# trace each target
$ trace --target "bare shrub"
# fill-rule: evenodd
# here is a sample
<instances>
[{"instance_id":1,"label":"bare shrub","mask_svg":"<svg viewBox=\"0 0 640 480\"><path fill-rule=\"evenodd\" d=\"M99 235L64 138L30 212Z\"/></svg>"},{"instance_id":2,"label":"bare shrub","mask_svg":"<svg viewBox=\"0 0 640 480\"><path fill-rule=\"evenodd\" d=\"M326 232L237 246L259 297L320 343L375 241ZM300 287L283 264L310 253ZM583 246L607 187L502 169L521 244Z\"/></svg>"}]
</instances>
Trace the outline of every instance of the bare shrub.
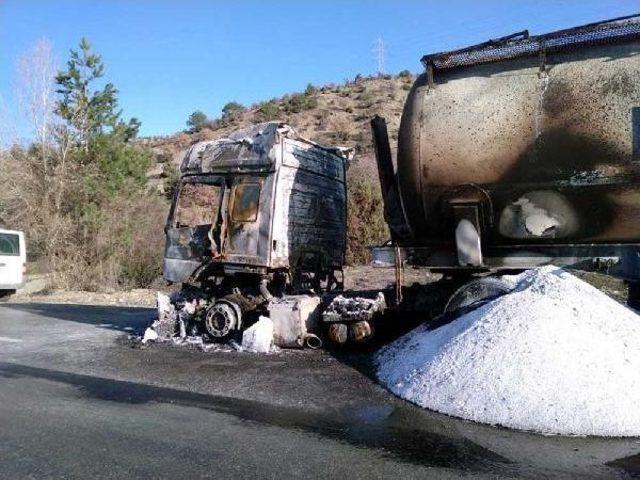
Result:
<instances>
[{"instance_id":1,"label":"bare shrub","mask_svg":"<svg viewBox=\"0 0 640 480\"><path fill-rule=\"evenodd\" d=\"M388 230L383 215L383 204L380 189L376 177L366 176L360 176L352 172L347 184L347 241L346 260L349 265L369 263L371 259L368 247L380 244L388 238Z\"/></svg>"},{"instance_id":2,"label":"bare shrub","mask_svg":"<svg viewBox=\"0 0 640 480\"><path fill-rule=\"evenodd\" d=\"M30 122L43 159L44 174L48 174L48 150L55 125L54 111L55 103L55 96L54 79L57 72L58 65L52 54L52 44L44 37L39 41L24 54L18 58L17 65L16 94L21 109Z\"/></svg>"},{"instance_id":3,"label":"bare shrub","mask_svg":"<svg viewBox=\"0 0 640 480\"><path fill-rule=\"evenodd\" d=\"M54 288L70 290L109 291L124 289L150 287L161 275L162 261L163 229L168 209L167 203L155 194L133 196L121 195L112 199L111 209L106 210L88 237L89 242L86 246L76 242L68 243L49 259Z\"/></svg>"},{"instance_id":4,"label":"bare shrub","mask_svg":"<svg viewBox=\"0 0 640 480\"><path fill-rule=\"evenodd\" d=\"M330 117L328 121L328 129L332 132L334 137L337 141L344 142L348 140L352 127L351 121L347 117L335 115Z\"/></svg>"},{"instance_id":5,"label":"bare shrub","mask_svg":"<svg viewBox=\"0 0 640 480\"><path fill-rule=\"evenodd\" d=\"M98 251L107 253L99 260L114 265L108 286L115 288L130 288L150 286L161 274L164 238L164 228L169 206L157 195L145 194L131 197L126 195L116 198L104 218L100 230L96 236L96 246ZM96 288L102 288L103 284L96 284Z\"/></svg>"}]
</instances>

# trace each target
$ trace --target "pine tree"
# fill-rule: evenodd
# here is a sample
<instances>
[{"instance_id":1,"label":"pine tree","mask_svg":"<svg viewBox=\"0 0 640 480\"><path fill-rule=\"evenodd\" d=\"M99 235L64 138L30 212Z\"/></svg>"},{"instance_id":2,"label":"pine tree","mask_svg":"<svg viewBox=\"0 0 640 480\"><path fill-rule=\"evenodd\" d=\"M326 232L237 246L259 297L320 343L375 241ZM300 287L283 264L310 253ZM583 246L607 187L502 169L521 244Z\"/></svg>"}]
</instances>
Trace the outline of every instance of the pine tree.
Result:
<instances>
[{"instance_id":1,"label":"pine tree","mask_svg":"<svg viewBox=\"0 0 640 480\"><path fill-rule=\"evenodd\" d=\"M76 137L78 143L87 152L90 139L94 136L105 133L112 133L119 136L122 140L127 141L136 136L140 125L139 121L135 118L126 123L120 119L121 112L118 108L117 90L110 82L100 89L93 89L94 82L104 76L104 66L101 56L92 52L91 45L86 38L82 38L79 45L79 50L71 49L66 71L60 71L56 77L57 92L61 97L56 106L56 112L68 125Z\"/></svg>"}]
</instances>

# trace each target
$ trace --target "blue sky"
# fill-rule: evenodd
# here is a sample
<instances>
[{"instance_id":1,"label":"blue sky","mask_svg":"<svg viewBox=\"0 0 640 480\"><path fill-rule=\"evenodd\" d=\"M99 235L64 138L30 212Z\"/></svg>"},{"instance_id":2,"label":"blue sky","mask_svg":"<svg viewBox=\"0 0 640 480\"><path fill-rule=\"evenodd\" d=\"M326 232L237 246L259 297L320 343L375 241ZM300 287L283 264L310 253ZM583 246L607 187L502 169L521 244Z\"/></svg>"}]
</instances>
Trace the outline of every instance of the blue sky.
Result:
<instances>
[{"instance_id":1,"label":"blue sky","mask_svg":"<svg viewBox=\"0 0 640 480\"><path fill-rule=\"evenodd\" d=\"M17 57L42 37L49 38L61 65L82 36L87 36L106 63L106 77L120 90L120 103L126 117L135 116L142 120L142 135L170 134L185 127L185 119L197 108L215 117L227 101L233 100L248 104L304 89L307 84L339 83L360 73L366 75L377 72L372 48L377 37L382 37L386 48L386 72L421 71L419 59L424 54L468 45L527 28L534 34L618 16L640 12L640 0L540 0L534 1L494 0L350 1L328 0L311 2L279 0L269 1L135 0L0 0L0 96L11 112L14 108L11 97Z\"/></svg>"}]
</instances>

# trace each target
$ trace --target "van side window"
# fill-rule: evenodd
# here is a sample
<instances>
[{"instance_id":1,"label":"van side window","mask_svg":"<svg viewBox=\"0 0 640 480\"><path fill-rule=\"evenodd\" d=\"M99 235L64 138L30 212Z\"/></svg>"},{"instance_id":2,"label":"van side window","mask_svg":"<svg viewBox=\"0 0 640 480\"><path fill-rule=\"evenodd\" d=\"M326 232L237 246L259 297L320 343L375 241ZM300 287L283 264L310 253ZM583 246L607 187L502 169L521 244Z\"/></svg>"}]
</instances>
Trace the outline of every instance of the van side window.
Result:
<instances>
[{"instance_id":1,"label":"van side window","mask_svg":"<svg viewBox=\"0 0 640 480\"><path fill-rule=\"evenodd\" d=\"M260 193L261 189L259 184L251 183L245 183L236 185L234 192L232 219L233 221L246 222L254 222L257 218Z\"/></svg>"},{"instance_id":2,"label":"van side window","mask_svg":"<svg viewBox=\"0 0 640 480\"><path fill-rule=\"evenodd\" d=\"M19 240L19 236L16 234L0 233L0 255L7 255L18 256L20 253Z\"/></svg>"}]
</instances>

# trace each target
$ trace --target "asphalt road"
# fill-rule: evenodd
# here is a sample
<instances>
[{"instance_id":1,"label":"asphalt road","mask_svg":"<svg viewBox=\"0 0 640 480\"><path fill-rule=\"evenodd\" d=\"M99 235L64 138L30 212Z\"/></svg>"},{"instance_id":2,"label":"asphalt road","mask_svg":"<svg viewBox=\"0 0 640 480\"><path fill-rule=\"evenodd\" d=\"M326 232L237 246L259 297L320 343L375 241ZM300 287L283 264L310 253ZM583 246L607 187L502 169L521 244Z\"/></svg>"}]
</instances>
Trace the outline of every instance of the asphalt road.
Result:
<instances>
[{"instance_id":1,"label":"asphalt road","mask_svg":"<svg viewBox=\"0 0 640 480\"><path fill-rule=\"evenodd\" d=\"M548 437L477 425L419 409L388 394L367 376L363 355L334 355L324 352L284 352L273 356L235 353L207 353L175 347L134 348L124 340L127 331L140 330L155 314L147 309L36 304L0 306L0 478L289 478L456 478L463 476L486 478L626 478L640 475L640 442L635 439L596 439Z\"/></svg>"}]
</instances>

